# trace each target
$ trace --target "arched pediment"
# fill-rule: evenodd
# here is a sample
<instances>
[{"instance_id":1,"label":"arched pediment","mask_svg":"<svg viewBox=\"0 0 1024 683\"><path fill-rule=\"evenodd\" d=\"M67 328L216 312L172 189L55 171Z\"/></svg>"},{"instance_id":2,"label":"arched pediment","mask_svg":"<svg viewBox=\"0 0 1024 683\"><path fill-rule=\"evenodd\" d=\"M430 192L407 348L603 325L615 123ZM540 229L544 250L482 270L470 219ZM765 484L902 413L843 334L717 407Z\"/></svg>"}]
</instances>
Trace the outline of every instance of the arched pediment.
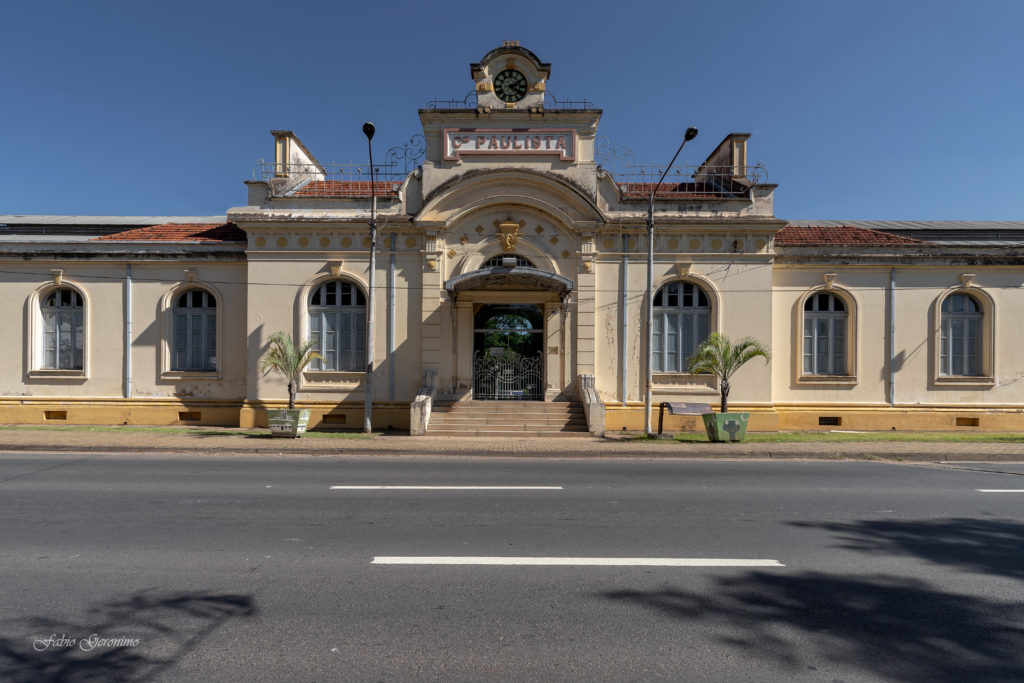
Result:
<instances>
[{"instance_id":1,"label":"arched pediment","mask_svg":"<svg viewBox=\"0 0 1024 683\"><path fill-rule=\"evenodd\" d=\"M583 189L564 179L552 174L522 169L495 169L472 171L455 177L435 189L426 199L424 206L414 219L418 223L450 225L477 211L496 206L516 205L529 207L547 214L559 222L568 226L593 226L605 223L605 218L593 199Z\"/></svg>"}]
</instances>

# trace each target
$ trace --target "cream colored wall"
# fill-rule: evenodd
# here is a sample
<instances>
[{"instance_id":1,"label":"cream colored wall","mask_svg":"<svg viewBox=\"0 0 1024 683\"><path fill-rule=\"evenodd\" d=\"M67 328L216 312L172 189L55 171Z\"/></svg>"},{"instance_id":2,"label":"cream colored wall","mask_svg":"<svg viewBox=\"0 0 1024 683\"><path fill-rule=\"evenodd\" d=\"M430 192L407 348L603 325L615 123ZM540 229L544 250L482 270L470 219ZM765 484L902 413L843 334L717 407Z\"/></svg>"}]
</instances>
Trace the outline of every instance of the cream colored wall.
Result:
<instances>
[{"instance_id":1,"label":"cream colored wall","mask_svg":"<svg viewBox=\"0 0 1024 683\"><path fill-rule=\"evenodd\" d=\"M654 285L655 291L668 282L682 280L700 285L713 298L712 331L724 332L734 340L752 335L766 345L772 344L771 265L768 256L739 256L734 259L689 254L685 259L665 254L655 254ZM606 254L599 256L597 271L597 297L596 384L598 392L607 403L620 402L620 324L618 312L621 289L621 254ZM644 371L643 358L646 341L646 318L643 297L646 287L646 251L631 252L628 269L627 402L644 401ZM653 401L719 402L718 384L706 376L695 377L685 373L659 373L654 376ZM741 369L733 378L730 402L750 406L771 403L771 365L758 358ZM682 275L679 266L682 262L690 268Z\"/></svg>"},{"instance_id":2,"label":"cream colored wall","mask_svg":"<svg viewBox=\"0 0 1024 683\"><path fill-rule=\"evenodd\" d=\"M245 321L246 295L244 263L167 263L133 264L132 311L132 360L133 396L139 398L223 399L241 400L245 395ZM173 329L171 310L176 295L193 287L207 289L217 297L217 373L175 373L170 370ZM185 270L190 270L194 281L190 283Z\"/></svg>"},{"instance_id":3,"label":"cream colored wall","mask_svg":"<svg viewBox=\"0 0 1024 683\"><path fill-rule=\"evenodd\" d=\"M1024 401L1024 365L1017 350L1024 335L1024 310L1019 295L1021 277L1015 268L947 267L905 267L896 269L895 342L896 363L895 398L896 406L1003 406ZM772 342L779 352L773 378L774 398L778 404L824 404L875 407L888 405L888 292L890 273L889 267L815 267L775 266L773 301L776 323ZM801 333L797 326L798 303L807 292L823 287L825 272L836 274L834 286L848 293L857 301L857 384L844 387L800 384L796 379L801 350ZM990 296L993 319L994 344L984 344L993 360L994 378L988 385L984 380L950 384L936 380L938 329L937 306L944 296L963 287L959 276L968 271L975 275L973 293L984 304Z\"/></svg>"},{"instance_id":4,"label":"cream colored wall","mask_svg":"<svg viewBox=\"0 0 1024 683\"><path fill-rule=\"evenodd\" d=\"M774 310L773 347L777 350L773 372L773 399L779 403L829 403L879 406L886 403L886 344L889 270L880 268L795 267L775 265L771 299ZM833 286L837 294L853 300L854 353L847 359L856 381L838 381L834 384L812 383L798 379L802 374L802 304L811 292L826 291L825 273L836 274Z\"/></svg>"},{"instance_id":5,"label":"cream colored wall","mask_svg":"<svg viewBox=\"0 0 1024 683\"><path fill-rule=\"evenodd\" d=\"M0 357L0 422L58 422L99 424L168 424L187 419L206 424L235 424L245 391L244 345L245 335L244 263L233 262L138 261L132 261L132 337L130 398L124 397L124 299L126 266L125 262L70 261L50 262L42 260L4 264L0 285L0 308L12 323L0 328L0 341L9 352ZM172 322L168 308L174 303L172 294L188 286L185 268L195 272L197 286L205 286L219 294L218 319L219 369L217 373L169 373ZM62 285L76 288L85 297L85 345L84 372L31 372L40 365L34 358L41 339L38 295L56 285L51 269L61 269Z\"/></svg>"},{"instance_id":6,"label":"cream colored wall","mask_svg":"<svg viewBox=\"0 0 1024 683\"><path fill-rule=\"evenodd\" d=\"M246 328L248 332L247 400L261 402L279 402L287 400L287 383L280 374L261 375L257 370L259 360L271 335L279 330L304 339L309 335L306 302L313 288L323 281L333 279L332 264L341 264L338 277L354 282L366 293L369 273L368 253L281 252L269 253L254 251L249 254L248 273L248 297L251 304L247 312ZM419 251L406 247L396 253L395 322L395 401L412 401L420 385L420 357L419 310L421 257ZM390 251L381 247L377 254L375 309L375 354L374 401L388 401L389 385L387 358L387 277ZM307 372L300 387L298 401L363 402L365 395L365 371L333 374Z\"/></svg>"},{"instance_id":7,"label":"cream colored wall","mask_svg":"<svg viewBox=\"0 0 1024 683\"><path fill-rule=\"evenodd\" d=\"M905 353L905 360L896 377L896 404L913 404L923 402L940 405L1001 405L1024 402L1024 363L1019 348L1024 335L1024 301L1021 297L1021 277L1019 269L994 267L988 268L956 266L948 267L896 269L896 354ZM983 344L992 359L993 381L990 386L965 383L958 386L935 381L938 332L937 306L940 298L949 293L964 288L959 277L965 273L975 274L970 292L987 307L991 299L992 310L986 310L986 315L991 314L994 332L993 345ZM911 326L903 321L914 321Z\"/></svg>"},{"instance_id":8,"label":"cream colored wall","mask_svg":"<svg viewBox=\"0 0 1024 683\"><path fill-rule=\"evenodd\" d=\"M0 359L0 394L7 396L46 397L56 396L79 397L118 397L122 396L123 336L122 292L124 273L124 264L30 261L3 264L2 287L0 293L0 309L8 323L0 327L0 339L7 351ZM78 289L84 296L86 345L84 357L84 375L59 377L29 377L29 371L37 364L33 359L37 346L41 343L37 294L42 290L53 288L55 281L50 269L61 269L64 284Z\"/></svg>"}]
</instances>

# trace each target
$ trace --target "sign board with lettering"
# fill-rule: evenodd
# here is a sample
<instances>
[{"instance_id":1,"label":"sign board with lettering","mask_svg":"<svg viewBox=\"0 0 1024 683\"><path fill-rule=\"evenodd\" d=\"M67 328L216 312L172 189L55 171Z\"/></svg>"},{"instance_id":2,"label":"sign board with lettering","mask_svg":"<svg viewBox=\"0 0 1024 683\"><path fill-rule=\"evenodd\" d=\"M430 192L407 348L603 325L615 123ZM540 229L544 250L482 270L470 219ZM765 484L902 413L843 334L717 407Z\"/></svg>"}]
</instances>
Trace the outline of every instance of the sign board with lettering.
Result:
<instances>
[{"instance_id":1,"label":"sign board with lettering","mask_svg":"<svg viewBox=\"0 0 1024 683\"><path fill-rule=\"evenodd\" d=\"M556 155L561 161L574 161L576 157L576 131L571 129L497 129L449 128L444 130L444 159L450 161L459 160L462 155L473 154L498 155Z\"/></svg>"}]
</instances>

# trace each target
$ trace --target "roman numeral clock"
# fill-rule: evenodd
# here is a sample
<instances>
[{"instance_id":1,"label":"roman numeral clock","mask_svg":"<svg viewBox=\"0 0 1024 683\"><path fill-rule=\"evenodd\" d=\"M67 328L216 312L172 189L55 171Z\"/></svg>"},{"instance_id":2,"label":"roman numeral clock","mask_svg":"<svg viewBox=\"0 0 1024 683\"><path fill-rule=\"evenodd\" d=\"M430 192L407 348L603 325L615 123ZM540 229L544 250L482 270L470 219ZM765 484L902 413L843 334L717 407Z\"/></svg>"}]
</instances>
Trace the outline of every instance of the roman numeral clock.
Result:
<instances>
[{"instance_id":1,"label":"roman numeral clock","mask_svg":"<svg viewBox=\"0 0 1024 683\"><path fill-rule=\"evenodd\" d=\"M523 99L527 91L527 79L521 72L514 69L504 69L496 75L493 82L494 86L494 91L498 98L507 103L514 103Z\"/></svg>"}]
</instances>

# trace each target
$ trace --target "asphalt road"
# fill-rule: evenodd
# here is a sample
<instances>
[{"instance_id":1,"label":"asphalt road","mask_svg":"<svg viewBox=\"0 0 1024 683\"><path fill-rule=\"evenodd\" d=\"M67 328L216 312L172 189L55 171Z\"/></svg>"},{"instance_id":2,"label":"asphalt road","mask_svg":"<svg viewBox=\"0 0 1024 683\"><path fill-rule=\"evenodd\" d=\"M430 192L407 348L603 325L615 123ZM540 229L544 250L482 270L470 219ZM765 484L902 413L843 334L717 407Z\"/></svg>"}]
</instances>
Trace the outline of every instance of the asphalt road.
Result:
<instances>
[{"instance_id":1,"label":"asphalt road","mask_svg":"<svg viewBox=\"0 0 1024 683\"><path fill-rule=\"evenodd\" d=\"M1024 489L1024 464L933 466L862 462L600 460L69 455L0 453L0 680L292 680L719 680L724 681L1021 680L1024 669L1024 493L985 493L977 489ZM415 486L562 487L521 489L334 489L330 486ZM710 558L725 566L652 566L652 560L694 564ZM548 558L546 566L495 564ZM612 559L617 566L581 565Z\"/></svg>"}]
</instances>

